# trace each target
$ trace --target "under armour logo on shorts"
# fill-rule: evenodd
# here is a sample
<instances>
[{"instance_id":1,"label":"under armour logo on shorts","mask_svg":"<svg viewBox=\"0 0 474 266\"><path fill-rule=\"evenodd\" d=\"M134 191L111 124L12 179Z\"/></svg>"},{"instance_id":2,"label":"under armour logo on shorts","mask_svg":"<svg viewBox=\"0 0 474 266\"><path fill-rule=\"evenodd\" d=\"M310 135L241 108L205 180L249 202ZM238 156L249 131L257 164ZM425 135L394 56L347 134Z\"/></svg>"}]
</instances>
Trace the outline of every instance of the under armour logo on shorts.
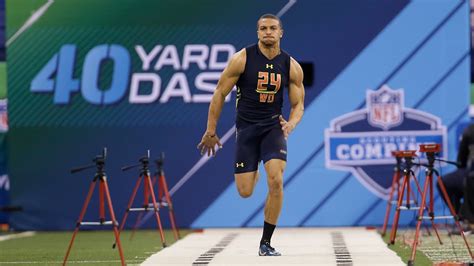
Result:
<instances>
[{"instance_id":1,"label":"under armour logo on shorts","mask_svg":"<svg viewBox=\"0 0 474 266\"><path fill-rule=\"evenodd\" d=\"M239 167L244 167L244 163L243 162L241 163L236 163L236 167L238 168Z\"/></svg>"}]
</instances>

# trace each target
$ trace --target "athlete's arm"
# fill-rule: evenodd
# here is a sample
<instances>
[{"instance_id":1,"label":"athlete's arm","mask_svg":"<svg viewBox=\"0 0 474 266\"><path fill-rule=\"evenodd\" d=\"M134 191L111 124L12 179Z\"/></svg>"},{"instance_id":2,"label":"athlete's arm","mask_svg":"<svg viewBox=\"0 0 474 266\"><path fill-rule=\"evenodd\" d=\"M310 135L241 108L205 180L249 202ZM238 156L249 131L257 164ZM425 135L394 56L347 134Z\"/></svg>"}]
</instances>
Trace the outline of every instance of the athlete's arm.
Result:
<instances>
[{"instance_id":1,"label":"athlete's arm","mask_svg":"<svg viewBox=\"0 0 474 266\"><path fill-rule=\"evenodd\" d=\"M304 98L305 94L303 82L303 71L301 67L297 61L290 57L290 69L289 92L289 99L291 106L290 116L287 122L281 115L280 117L280 123L285 136L286 138L289 135L300 121L303 115L304 111Z\"/></svg>"},{"instance_id":2,"label":"athlete's arm","mask_svg":"<svg viewBox=\"0 0 474 266\"><path fill-rule=\"evenodd\" d=\"M244 71L246 60L246 50L244 48L232 56L227 66L223 71L219 80L211 101L208 115L207 128L197 148L201 150L201 154L207 153L208 155L215 155L215 145L222 146L216 133L217 122L223 107L225 98L231 91L234 86L237 82L241 73Z\"/></svg>"}]
</instances>

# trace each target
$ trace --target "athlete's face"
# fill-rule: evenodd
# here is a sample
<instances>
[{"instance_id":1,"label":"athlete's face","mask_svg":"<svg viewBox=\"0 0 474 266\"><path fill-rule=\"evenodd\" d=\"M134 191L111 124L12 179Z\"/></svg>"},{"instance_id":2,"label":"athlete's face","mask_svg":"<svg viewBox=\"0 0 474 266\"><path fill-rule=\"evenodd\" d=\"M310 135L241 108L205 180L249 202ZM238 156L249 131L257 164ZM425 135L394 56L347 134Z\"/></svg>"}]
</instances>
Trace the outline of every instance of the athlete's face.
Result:
<instances>
[{"instance_id":1,"label":"athlete's face","mask_svg":"<svg viewBox=\"0 0 474 266\"><path fill-rule=\"evenodd\" d=\"M278 20L270 18L264 18L259 20L258 24L258 28L257 32L259 41L266 46L273 46L277 43L279 42L283 35L283 31L281 28Z\"/></svg>"}]
</instances>

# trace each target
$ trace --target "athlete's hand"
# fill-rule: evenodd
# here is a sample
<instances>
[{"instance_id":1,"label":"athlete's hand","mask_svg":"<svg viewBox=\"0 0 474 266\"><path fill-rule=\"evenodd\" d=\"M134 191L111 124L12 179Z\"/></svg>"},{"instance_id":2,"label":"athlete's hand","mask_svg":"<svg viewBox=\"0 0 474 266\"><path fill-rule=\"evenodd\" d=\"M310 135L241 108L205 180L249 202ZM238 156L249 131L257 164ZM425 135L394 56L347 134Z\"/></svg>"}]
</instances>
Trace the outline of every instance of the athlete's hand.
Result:
<instances>
[{"instance_id":1,"label":"athlete's hand","mask_svg":"<svg viewBox=\"0 0 474 266\"><path fill-rule=\"evenodd\" d=\"M200 151L203 156L206 152L208 156L215 156L217 150L215 146L217 145L219 149L222 148L222 143L221 145L220 140L216 134L211 134L207 132L205 132L200 143L199 143L197 147Z\"/></svg>"},{"instance_id":2,"label":"athlete's hand","mask_svg":"<svg viewBox=\"0 0 474 266\"><path fill-rule=\"evenodd\" d=\"M281 127L284 134L285 139L287 139L289 135L293 130L295 128L295 124L291 122L285 120L281 114L279 117Z\"/></svg>"}]
</instances>

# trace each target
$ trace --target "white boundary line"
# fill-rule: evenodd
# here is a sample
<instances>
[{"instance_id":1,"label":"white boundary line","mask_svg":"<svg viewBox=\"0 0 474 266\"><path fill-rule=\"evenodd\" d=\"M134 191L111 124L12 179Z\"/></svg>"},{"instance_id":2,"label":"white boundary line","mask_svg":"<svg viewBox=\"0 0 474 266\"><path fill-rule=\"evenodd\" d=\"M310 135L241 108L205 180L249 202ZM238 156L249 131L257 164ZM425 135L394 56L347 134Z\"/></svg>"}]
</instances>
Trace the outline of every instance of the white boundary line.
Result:
<instances>
[{"instance_id":1,"label":"white boundary line","mask_svg":"<svg viewBox=\"0 0 474 266\"><path fill-rule=\"evenodd\" d=\"M13 239L21 238L26 237L30 237L35 235L37 233L33 231L28 231L24 232L15 234L11 234L3 236L0 236L0 241L5 241ZM2 263L1 261L0 264Z\"/></svg>"},{"instance_id":2,"label":"white boundary line","mask_svg":"<svg viewBox=\"0 0 474 266\"><path fill-rule=\"evenodd\" d=\"M7 48L14 41L25 31L33 25L47 10L54 2L54 0L48 0L47 2L31 15L28 19L23 25L11 38L7 40L6 45Z\"/></svg>"}]
</instances>

